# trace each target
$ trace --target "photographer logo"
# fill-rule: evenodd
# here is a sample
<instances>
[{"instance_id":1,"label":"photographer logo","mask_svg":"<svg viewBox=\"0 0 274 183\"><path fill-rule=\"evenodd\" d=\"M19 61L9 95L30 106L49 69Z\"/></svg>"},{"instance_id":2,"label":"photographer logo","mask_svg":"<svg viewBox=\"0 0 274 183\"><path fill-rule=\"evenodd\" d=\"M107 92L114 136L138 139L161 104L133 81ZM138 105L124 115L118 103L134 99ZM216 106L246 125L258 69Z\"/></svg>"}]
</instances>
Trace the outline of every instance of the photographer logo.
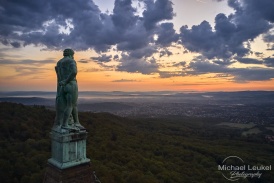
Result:
<instances>
[{"instance_id":1,"label":"photographer logo","mask_svg":"<svg viewBox=\"0 0 274 183\"><path fill-rule=\"evenodd\" d=\"M218 170L221 171L224 178L230 181L237 181L242 178L244 179L247 178L261 178L263 171L271 171L271 165L253 165L245 164L245 163L242 158L241 158L237 156L228 156L223 160L221 165L218 165Z\"/></svg>"}]
</instances>

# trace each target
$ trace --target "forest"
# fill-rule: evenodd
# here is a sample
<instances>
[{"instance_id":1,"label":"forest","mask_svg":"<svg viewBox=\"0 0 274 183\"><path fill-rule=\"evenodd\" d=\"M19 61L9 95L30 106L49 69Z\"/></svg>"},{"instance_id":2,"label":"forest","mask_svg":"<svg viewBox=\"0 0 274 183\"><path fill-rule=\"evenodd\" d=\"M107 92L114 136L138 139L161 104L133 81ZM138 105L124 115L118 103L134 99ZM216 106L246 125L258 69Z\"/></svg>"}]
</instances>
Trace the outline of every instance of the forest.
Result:
<instances>
[{"instance_id":1,"label":"forest","mask_svg":"<svg viewBox=\"0 0 274 183\"><path fill-rule=\"evenodd\" d=\"M241 136L243 129L225 127L216 124L223 122L219 119L207 118L181 117L172 116L159 119L155 118L142 118L142 116L131 118L121 117L106 113L79 112L79 119L88 132L87 149L87 157L91 159L93 168L102 183L216 183L229 182L217 168L227 156L237 156L242 158L246 164L255 165L272 165L272 171L262 171L261 178L241 178L237 182L269 183L274 181L274 143L265 140L265 133L253 135ZM28 106L14 103L0 102L0 179L2 183L38 183L43 182L44 174L51 148L49 134L55 118L55 112L43 106ZM268 131L269 135L274 132Z\"/></svg>"}]
</instances>

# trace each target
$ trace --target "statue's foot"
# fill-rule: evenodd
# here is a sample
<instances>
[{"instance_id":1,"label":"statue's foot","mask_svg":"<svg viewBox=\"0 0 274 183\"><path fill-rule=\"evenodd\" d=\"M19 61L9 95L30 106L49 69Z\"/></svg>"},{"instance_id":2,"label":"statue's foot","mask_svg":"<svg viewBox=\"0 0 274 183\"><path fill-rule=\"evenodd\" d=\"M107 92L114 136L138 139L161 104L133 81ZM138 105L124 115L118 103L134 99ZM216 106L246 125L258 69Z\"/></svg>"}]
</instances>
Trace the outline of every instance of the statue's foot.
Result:
<instances>
[{"instance_id":1,"label":"statue's foot","mask_svg":"<svg viewBox=\"0 0 274 183\"><path fill-rule=\"evenodd\" d=\"M77 127L81 130L81 129L85 129L85 127L84 127L78 122L76 122L75 125Z\"/></svg>"},{"instance_id":2,"label":"statue's foot","mask_svg":"<svg viewBox=\"0 0 274 183\"><path fill-rule=\"evenodd\" d=\"M55 130L59 128L57 127L61 127L59 125L55 124L54 124L52 128L52 130Z\"/></svg>"},{"instance_id":3,"label":"statue's foot","mask_svg":"<svg viewBox=\"0 0 274 183\"><path fill-rule=\"evenodd\" d=\"M61 131L62 126L60 125L54 125L52 128L52 130L57 131L57 132Z\"/></svg>"},{"instance_id":4,"label":"statue's foot","mask_svg":"<svg viewBox=\"0 0 274 183\"><path fill-rule=\"evenodd\" d=\"M62 125L61 128L64 128L67 129L71 127L68 125Z\"/></svg>"}]
</instances>

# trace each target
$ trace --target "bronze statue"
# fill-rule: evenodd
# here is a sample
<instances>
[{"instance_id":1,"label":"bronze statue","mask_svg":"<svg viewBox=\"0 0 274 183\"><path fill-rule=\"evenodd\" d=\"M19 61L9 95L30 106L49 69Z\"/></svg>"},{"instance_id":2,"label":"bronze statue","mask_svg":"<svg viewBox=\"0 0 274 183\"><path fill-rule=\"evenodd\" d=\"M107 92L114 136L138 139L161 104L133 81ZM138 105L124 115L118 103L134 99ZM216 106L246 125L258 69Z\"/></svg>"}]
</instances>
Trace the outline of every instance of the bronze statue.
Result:
<instances>
[{"instance_id":1,"label":"bronze statue","mask_svg":"<svg viewBox=\"0 0 274 183\"><path fill-rule=\"evenodd\" d=\"M74 59L74 51L71 49L65 49L63 53L63 58L57 62L55 69L57 76L57 85L56 108L56 116L54 125L54 129L58 128L69 129L83 129L84 127L80 124L78 116L77 102L78 98L78 87L76 78L77 72L77 67L76 63Z\"/></svg>"}]
</instances>

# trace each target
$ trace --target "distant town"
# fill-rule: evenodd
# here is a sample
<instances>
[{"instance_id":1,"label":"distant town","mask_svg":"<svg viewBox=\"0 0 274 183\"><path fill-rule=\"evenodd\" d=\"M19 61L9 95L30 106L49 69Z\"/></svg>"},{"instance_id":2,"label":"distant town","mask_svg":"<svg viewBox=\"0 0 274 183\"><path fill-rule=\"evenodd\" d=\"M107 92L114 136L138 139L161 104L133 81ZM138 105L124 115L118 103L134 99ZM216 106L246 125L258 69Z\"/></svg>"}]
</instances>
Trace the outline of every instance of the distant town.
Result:
<instances>
[{"instance_id":1,"label":"distant town","mask_svg":"<svg viewBox=\"0 0 274 183\"><path fill-rule=\"evenodd\" d=\"M263 125L274 124L274 91L252 91L230 92L216 92L198 93L196 92L180 93L164 91L160 92L119 92L79 92L79 96L78 107L80 111L101 112L106 112L125 117L147 117L154 118L174 116L200 117L213 118L218 118L225 122L248 124L249 123L253 123L259 125ZM10 102L21 103L27 105L43 105L53 110L54 110L55 98L55 92L0 92L0 103L5 101Z\"/></svg>"},{"instance_id":2,"label":"distant town","mask_svg":"<svg viewBox=\"0 0 274 183\"><path fill-rule=\"evenodd\" d=\"M110 103L105 103L105 105L117 105L117 109L108 109L106 108L104 112L109 112L117 115L126 117L131 116L158 117L169 116L185 116L196 117L219 118L225 121L235 123L253 123L262 125L274 123L274 106L268 105L244 105L240 104L236 105L220 105L200 104L178 103L146 103L132 104L123 103L124 107L121 107L121 102L120 104ZM90 105L90 109L83 107L87 111L100 112L103 110L101 108L97 109L98 105L94 104L95 105Z\"/></svg>"}]
</instances>

